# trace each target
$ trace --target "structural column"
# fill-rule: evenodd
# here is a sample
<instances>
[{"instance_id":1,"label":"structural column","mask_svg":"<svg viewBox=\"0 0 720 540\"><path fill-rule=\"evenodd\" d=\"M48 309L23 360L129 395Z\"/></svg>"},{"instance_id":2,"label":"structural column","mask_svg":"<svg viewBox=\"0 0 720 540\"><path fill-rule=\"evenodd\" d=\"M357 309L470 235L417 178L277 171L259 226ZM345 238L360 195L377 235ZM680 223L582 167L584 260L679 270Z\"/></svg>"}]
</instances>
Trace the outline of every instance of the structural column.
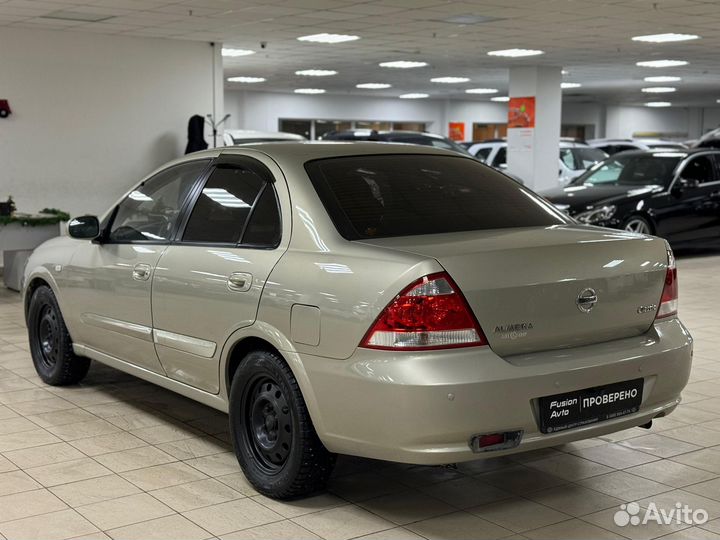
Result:
<instances>
[{"instance_id":1,"label":"structural column","mask_svg":"<svg viewBox=\"0 0 720 540\"><path fill-rule=\"evenodd\" d=\"M522 179L529 188L539 191L558 186L559 167L558 163L562 97L561 86L562 73L560 67L537 66L511 67L509 80L508 143L507 163L509 172Z\"/></svg>"}]
</instances>

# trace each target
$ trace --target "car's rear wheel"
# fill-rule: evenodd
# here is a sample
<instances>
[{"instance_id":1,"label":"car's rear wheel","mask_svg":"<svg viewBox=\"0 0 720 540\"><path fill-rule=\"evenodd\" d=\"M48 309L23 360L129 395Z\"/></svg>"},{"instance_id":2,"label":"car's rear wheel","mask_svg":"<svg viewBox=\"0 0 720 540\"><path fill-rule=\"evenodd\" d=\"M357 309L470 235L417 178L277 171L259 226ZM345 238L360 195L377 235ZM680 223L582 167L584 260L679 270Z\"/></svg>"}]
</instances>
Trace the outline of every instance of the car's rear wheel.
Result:
<instances>
[{"instance_id":1,"label":"car's rear wheel","mask_svg":"<svg viewBox=\"0 0 720 540\"><path fill-rule=\"evenodd\" d=\"M59 386L75 384L81 381L86 375L90 366L90 360L86 358L75 355L72 348L72 341L64 322L58 303L51 289L46 286L41 286L33 291L29 305L27 321L30 349L34 366L41 379L47 384Z\"/></svg>"},{"instance_id":2,"label":"car's rear wheel","mask_svg":"<svg viewBox=\"0 0 720 540\"><path fill-rule=\"evenodd\" d=\"M645 218L641 216L632 216L625 221L623 225L623 229L627 231L636 233L641 234L646 234L650 235L654 234L653 228L650 222Z\"/></svg>"},{"instance_id":3,"label":"car's rear wheel","mask_svg":"<svg viewBox=\"0 0 720 540\"><path fill-rule=\"evenodd\" d=\"M295 377L283 359L276 353L268 351L253 351L242 360L233 377L230 394L230 425L235 451L241 467L247 478L260 493L278 499L285 499L303 496L324 489L334 466L336 456L327 450L317 436Z\"/></svg>"}]
</instances>

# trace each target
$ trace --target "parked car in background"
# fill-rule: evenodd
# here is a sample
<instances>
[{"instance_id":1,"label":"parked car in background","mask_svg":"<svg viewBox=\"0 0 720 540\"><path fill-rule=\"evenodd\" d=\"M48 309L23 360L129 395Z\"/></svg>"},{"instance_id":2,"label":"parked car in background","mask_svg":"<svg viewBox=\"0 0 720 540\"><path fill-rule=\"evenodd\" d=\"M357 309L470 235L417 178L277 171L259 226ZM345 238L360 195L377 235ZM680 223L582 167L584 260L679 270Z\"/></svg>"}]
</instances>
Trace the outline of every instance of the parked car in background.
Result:
<instances>
[{"instance_id":1,"label":"parked car in background","mask_svg":"<svg viewBox=\"0 0 720 540\"><path fill-rule=\"evenodd\" d=\"M561 140L559 152L559 174L558 179L560 183L565 184L583 173L591 166L607 157L606 153L581 142ZM507 141L503 139L494 139L472 145L469 149L470 153L485 163L493 167L504 171L507 167Z\"/></svg>"},{"instance_id":2,"label":"parked car in background","mask_svg":"<svg viewBox=\"0 0 720 540\"><path fill-rule=\"evenodd\" d=\"M702 136L699 140L694 143L693 148L720 148L720 127L709 132Z\"/></svg>"},{"instance_id":3,"label":"parked car in background","mask_svg":"<svg viewBox=\"0 0 720 540\"><path fill-rule=\"evenodd\" d=\"M455 151L465 155L470 155L467 149L462 146L458 143L440 135L425 132L403 131L380 131L365 129L355 129L357 130L337 131L328 133L323 136L323 140L332 141L365 141L390 142L412 144L427 146Z\"/></svg>"},{"instance_id":4,"label":"parked car in background","mask_svg":"<svg viewBox=\"0 0 720 540\"><path fill-rule=\"evenodd\" d=\"M720 238L720 150L699 149L676 151L629 151L614 155L599 163L566 187L540 192L544 197L580 222L590 224L661 236L675 244Z\"/></svg>"},{"instance_id":5,"label":"parked car in background","mask_svg":"<svg viewBox=\"0 0 720 540\"><path fill-rule=\"evenodd\" d=\"M578 224L534 193L473 158L427 146L379 144L277 143L239 146L194 153L164 166L136 185L100 218L86 215L69 221L69 235L47 241L31 255L24 276L24 304L32 361L42 381L55 386L82 381L94 359L228 413L230 438L244 474L259 493L276 498L298 497L324 488L338 453L406 463L440 465L546 448L648 424L676 409L690 373L692 338L677 316L677 274L672 253L664 240ZM61 394L73 402L71 388Z\"/></svg>"},{"instance_id":6,"label":"parked car in background","mask_svg":"<svg viewBox=\"0 0 720 540\"><path fill-rule=\"evenodd\" d=\"M588 145L602 150L610 155L629 150L683 150L688 147L682 143L658 139L646 139L642 138L630 139L613 139L592 139L587 141Z\"/></svg>"},{"instance_id":7,"label":"parked car in background","mask_svg":"<svg viewBox=\"0 0 720 540\"><path fill-rule=\"evenodd\" d=\"M251 130L229 129L225 129L223 136L223 141L225 146L231 146L239 144L259 143L259 142L302 141L307 140L304 136L292 133L282 132L267 132Z\"/></svg>"}]
</instances>

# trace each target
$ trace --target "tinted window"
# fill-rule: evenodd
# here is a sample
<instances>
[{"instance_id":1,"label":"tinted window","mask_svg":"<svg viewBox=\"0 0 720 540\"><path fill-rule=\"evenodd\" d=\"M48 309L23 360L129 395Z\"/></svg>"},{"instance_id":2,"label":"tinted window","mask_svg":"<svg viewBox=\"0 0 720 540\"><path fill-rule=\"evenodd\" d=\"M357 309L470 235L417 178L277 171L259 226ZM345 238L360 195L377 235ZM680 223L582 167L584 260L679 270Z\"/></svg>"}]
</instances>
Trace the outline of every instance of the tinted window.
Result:
<instances>
[{"instance_id":1,"label":"tinted window","mask_svg":"<svg viewBox=\"0 0 720 540\"><path fill-rule=\"evenodd\" d=\"M485 147L487 148L482 148L477 151L475 155L476 157L484 162L486 161L492 149L492 147Z\"/></svg>"},{"instance_id":2,"label":"tinted window","mask_svg":"<svg viewBox=\"0 0 720 540\"><path fill-rule=\"evenodd\" d=\"M281 223L279 209L275 192L271 184L266 184L264 189L253 210L242 241L243 244L262 246L275 246L279 243L281 234Z\"/></svg>"},{"instance_id":3,"label":"tinted window","mask_svg":"<svg viewBox=\"0 0 720 540\"><path fill-rule=\"evenodd\" d=\"M670 153L665 155L661 154L621 155L613 156L598 164L576 179L572 184L614 184L643 186L648 185L659 185L668 186L673 177L673 173L683 154Z\"/></svg>"},{"instance_id":4,"label":"tinted window","mask_svg":"<svg viewBox=\"0 0 720 540\"><path fill-rule=\"evenodd\" d=\"M507 151L505 146L501 146L498 150L493 162L493 167L505 167L507 164Z\"/></svg>"},{"instance_id":5,"label":"tinted window","mask_svg":"<svg viewBox=\"0 0 720 540\"><path fill-rule=\"evenodd\" d=\"M139 241L165 241L169 239L175 226L179 213L192 185L206 167L210 160L200 160L175 166L165 170L150 178L129 194L127 198L119 205L109 233L109 240L116 242Z\"/></svg>"},{"instance_id":6,"label":"tinted window","mask_svg":"<svg viewBox=\"0 0 720 540\"><path fill-rule=\"evenodd\" d=\"M710 156L699 156L688 162L681 174L682 178L689 180L695 180L701 183L712 182L716 180L714 165Z\"/></svg>"},{"instance_id":7,"label":"tinted window","mask_svg":"<svg viewBox=\"0 0 720 540\"><path fill-rule=\"evenodd\" d=\"M238 243L251 209L266 180L249 168L233 167L231 168L218 168L213 171L202 191L194 207L183 236L183 241L209 243Z\"/></svg>"},{"instance_id":8,"label":"tinted window","mask_svg":"<svg viewBox=\"0 0 720 540\"><path fill-rule=\"evenodd\" d=\"M576 147L572 147L568 148L560 148L560 158L567 167L572 170L584 170L607 157L607 156L603 151L596 148Z\"/></svg>"},{"instance_id":9,"label":"tinted window","mask_svg":"<svg viewBox=\"0 0 720 540\"><path fill-rule=\"evenodd\" d=\"M441 233L513 227L544 226L565 223L564 218L551 206L515 182L474 160L459 157L419 155L382 155L334 158L314 161L306 164L307 171L326 209L341 234L351 240L370 238Z\"/></svg>"}]
</instances>

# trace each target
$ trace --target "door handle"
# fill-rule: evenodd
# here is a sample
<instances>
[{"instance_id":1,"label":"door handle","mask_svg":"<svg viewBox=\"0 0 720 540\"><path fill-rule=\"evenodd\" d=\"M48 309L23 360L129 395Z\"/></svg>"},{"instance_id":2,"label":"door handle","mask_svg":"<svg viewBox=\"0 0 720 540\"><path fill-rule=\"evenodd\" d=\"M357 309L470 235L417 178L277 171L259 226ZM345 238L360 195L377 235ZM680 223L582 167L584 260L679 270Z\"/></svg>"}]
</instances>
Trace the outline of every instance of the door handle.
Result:
<instances>
[{"instance_id":1,"label":"door handle","mask_svg":"<svg viewBox=\"0 0 720 540\"><path fill-rule=\"evenodd\" d=\"M230 291L237 292L244 292L248 291L251 287L253 278L251 274L242 272L234 272L228 277L227 282L227 286Z\"/></svg>"},{"instance_id":2,"label":"door handle","mask_svg":"<svg viewBox=\"0 0 720 540\"><path fill-rule=\"evenodd\" d=\"M147 281L151 274L151 266L143 263L137 263L133 268L133 279L139 281Z\"/></svg>"}]
</instances>

